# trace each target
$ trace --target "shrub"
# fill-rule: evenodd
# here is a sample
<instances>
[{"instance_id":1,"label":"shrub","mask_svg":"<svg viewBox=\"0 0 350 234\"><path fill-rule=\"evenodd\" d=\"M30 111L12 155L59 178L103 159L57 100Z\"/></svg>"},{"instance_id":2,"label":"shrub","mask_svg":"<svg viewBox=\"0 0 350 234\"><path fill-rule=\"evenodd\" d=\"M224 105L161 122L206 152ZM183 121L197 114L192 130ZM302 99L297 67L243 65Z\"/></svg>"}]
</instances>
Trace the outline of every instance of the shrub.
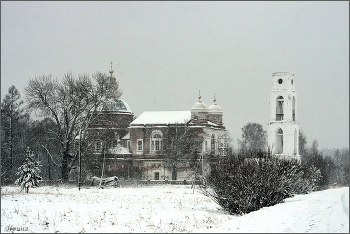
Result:
<instances>
[{"instance_id":1,"label":"shrub","mask_svg":"<svg viewBox=\"0 0 350 234\"><path fill-rule=\"evenodd\" d=\"M295 160L285 160L274 157L252 158L230 157L220 161L212 167L210 175L206 178L204 178L204 182L201 187L203 194L209 197L231 214L243 214L260 209L260 208L274 205L283 202L283 200L296 194L307 193L316 189L316 186L320 178L320 174L315 167L308 168L301 165L299 161Z\"/></svg>"}]
</instances>

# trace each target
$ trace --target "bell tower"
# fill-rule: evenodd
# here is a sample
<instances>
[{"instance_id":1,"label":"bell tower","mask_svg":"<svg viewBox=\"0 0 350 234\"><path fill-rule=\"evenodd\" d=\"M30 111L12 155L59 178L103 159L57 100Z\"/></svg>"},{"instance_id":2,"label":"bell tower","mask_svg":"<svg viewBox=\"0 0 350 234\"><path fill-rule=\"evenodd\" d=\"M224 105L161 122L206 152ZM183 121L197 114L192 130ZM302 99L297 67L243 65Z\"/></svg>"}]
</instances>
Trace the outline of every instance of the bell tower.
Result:
<instances>
[{"instance_id":1,"label":"bell tower","mask_svg":"<svg viewBox=\"0 0 350 234\"><path fill-rule=\"evenodd\" d=\"M299 124L297 121L297 94L295 90L295 78L293 73L287 72L276 72L272 74L272 80L273 84L270 93L270 99L269 103L270 109L270 120L268 124L268 144L272 154L287 158L295 158L300 160L299 149Z\"/></svg>"}]
</instances>

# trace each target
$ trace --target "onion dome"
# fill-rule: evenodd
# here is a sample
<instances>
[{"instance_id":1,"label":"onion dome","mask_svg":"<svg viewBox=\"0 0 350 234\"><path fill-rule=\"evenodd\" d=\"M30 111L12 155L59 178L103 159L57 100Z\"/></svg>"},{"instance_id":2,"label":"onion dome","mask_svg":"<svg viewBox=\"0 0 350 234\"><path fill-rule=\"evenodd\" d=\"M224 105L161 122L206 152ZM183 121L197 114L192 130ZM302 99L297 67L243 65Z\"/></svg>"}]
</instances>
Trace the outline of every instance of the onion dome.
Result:
<instances>
[{"instance_id":1,"label":"onion dome","mask_svg":"<svg viewBox=\"0 0 350 234\"><path fill-rule=\"evenodd\" d=\"M102 109L104 111L121 112L128 113L132 113L130 106L124 101L121 99L114 99L110 98L110 99L105 100L103 106L100 110Z\"/></svg>"},{"instance_id":2,"label":"onion dome","mask_svg":"<svg viewBox=\"0 0 350 234\"><path fill-rule=\"evenodd\" d=\"M201 98L200 92L199 90L198 102L197 102L192 106L191 110L203 111L207 111L207 108L205 104L200 100Z\"/></svg>"},{"instance_id":3,"label":"onion dome","mask_svg":"<svg viewBox=\"0 0 350 234\"><path fill-rule=\"evenodd\" d=\"M222 114L223 112L219 105L216 104L216 102L215 93L214 96L213 102L215 102L210 106L208 108L208 113L218 114Z\"/></svg>"}]
</instances>

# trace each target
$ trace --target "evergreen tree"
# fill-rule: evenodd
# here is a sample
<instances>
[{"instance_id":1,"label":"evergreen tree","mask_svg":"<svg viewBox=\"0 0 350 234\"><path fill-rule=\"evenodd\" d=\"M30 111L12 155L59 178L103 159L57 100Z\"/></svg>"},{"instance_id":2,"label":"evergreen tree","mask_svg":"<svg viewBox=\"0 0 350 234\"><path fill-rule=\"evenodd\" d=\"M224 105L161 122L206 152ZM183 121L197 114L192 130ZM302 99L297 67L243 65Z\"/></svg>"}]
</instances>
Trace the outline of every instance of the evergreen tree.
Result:
<instances>
[{"instance_id":1,"label":"evergreen tree","mask_svg":"<svg viewBox=\"0 0 350 234\"><path fill-rule=\"evenodd\" d=\"M38 182L42 180L41 176L39 176L40 169L41 165L40 162L35 160L34 155L34 154L28 147L26 151L26 158L24 163L18 168L18 172L15 174L21 176L15 181L15 185L20 185L23 190L27 193L29 192L29 187L38 186Z\"/></svg>"},{"instance_id":2,"label":"evergreen tree","mask_svg":"<svg viewBox=\"0 0 350 234\"><path fill-rule=\"evenodd\" d=\"M23 102L21 99L20 93L13 84L8 90L8 94L6 94L1 104L1 173L1 180L2 184L6 184L14 180L15 176L16 169L21 165L23 156L22 153L25 148L25 143L27 130L27 126L29 119L29 115L25 113L22 107Z\"/></svg>"}]
</instances>

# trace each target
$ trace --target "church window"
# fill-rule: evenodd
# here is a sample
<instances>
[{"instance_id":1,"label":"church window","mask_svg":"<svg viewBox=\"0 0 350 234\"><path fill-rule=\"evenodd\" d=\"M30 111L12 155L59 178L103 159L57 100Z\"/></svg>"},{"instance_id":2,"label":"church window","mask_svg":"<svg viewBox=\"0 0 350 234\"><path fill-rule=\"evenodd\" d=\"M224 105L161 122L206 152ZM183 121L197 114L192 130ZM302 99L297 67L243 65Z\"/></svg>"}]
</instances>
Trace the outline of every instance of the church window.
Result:
<instances>
[{"instance_id":1,"label":"church window","mask_svg":"<svg viewBox=\"0 0 350 234\"><path fill-rule=\"evenodd\" d=\"M283 83L283 79L279 78L281 79L278 79L278 83L281 84Z\"/></svg>"},{"instance_id":2,"label":"church window","mask_svg":"<svg viewBox=\"0 0 350 234\"><path fill-rule=\"evenodd\" d=\"M159 180L159 172L154 172L154 180Z\"/></svg>"},{"instance_id":3,"label":"church window","mask_svg":"<svg viewBox=\"0 0 350 234\"><path fill-rule=\"evenodd\" d=\"M151 145L151 150L154 151L161 151L162 149L162 136L160 132L158 131L152 134Z\"/></svg>"},{"instance_id":4,"label":"church window","mask_svg":"<svg viewBox=\"0 0 350 234\"><path fill-rule=\"evenodd\" d=\"M212 134L211 139L211 154L215 154L215 136L216 135Z\"/></svg>"},{"instance_id":5,"label":"church window","mask_svg":"<svg viewBox=\"0 0 350 234\"><path fill-rule=\"evenodd\" d=\"M284 112L283 107L284 100L282 96L278 96L276 102L276 119L277 121L282 120L283 120L284 116Z\"/></svg>"},{"instance_id":6,"label":"church window","mask_svg":"<svg viewBox=\"0 0 350 234\"><path fill-rule=\"evenodd\" d=\"M137 151L142 151L143 149L143 140L142 139L138 139L137 142Z\"/></svg>"}]
</instances>

